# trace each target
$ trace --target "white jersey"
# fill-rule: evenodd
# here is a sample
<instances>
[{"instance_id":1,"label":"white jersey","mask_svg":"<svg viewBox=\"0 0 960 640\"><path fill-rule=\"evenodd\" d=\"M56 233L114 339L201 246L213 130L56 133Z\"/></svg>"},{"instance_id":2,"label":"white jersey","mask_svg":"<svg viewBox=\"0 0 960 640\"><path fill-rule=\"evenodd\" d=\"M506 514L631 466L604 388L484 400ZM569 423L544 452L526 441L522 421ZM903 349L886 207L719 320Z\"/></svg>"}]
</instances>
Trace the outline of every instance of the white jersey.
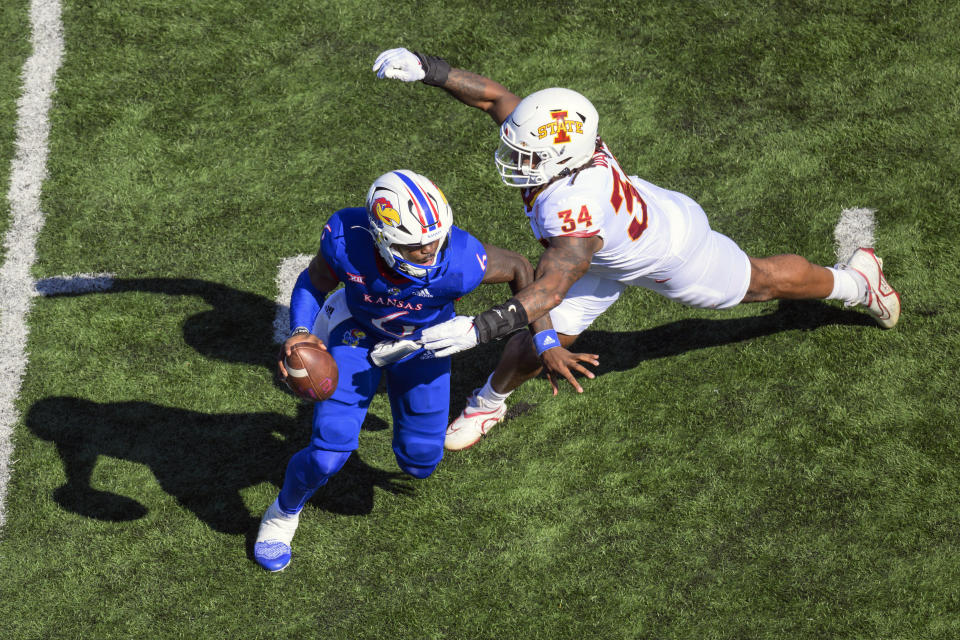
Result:
<instances>
[{"instance_id":1,"label":"white jersey","mask_svg":"<svg viewBox=\"0 0 960 640\"><path fill-rule=\"evenodd\" d=\"M550 311L551 320L559 333L578 335L612 304L626 286L641 286L683 304L701 308L727 308L738 304L747 292L751 277L751 264L747 255L732 240L710 228L706 215L698 204L686 195L664 189L633 176L627 177L604 143L600 142L591 162L572 176L552 182L542 188L525 189L522 194L526 213L535 236L547 247L554 237L601 237L604 246L593 255L587 273L571 286L560 305Z\"/></svg>"},{"instance_id":2,"label":"white jersey","mask_svg":"<svg viewBox=\"0 0 960 640\"><path fill-rule=\"evenodd\" d=\"M683 227L691 206L700 209L693 200L682 194L664 189L633 176L628 178L605 144L601 142L589 165L568 178L555 181L541 189L533 188L523 190L525 211L535 236L546 246L551 237L583 237L598 236L603 239L603 248L592 257L589 273L605 279L627 282L654 272L672 254L676 254L688 235Z\"/></svg>"}]
</instances>

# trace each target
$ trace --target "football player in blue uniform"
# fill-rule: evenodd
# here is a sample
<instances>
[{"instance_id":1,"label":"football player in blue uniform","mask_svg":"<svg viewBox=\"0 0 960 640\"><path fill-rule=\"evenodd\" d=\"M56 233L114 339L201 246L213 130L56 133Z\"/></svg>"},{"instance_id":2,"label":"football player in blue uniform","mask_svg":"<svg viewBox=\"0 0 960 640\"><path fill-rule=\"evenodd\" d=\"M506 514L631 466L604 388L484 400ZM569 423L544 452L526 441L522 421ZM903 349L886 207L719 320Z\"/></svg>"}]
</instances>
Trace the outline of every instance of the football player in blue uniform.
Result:
<instances>
[{"instance_id":1,"label":"football player in blue uniform","mask_svg":"<svg viewBox=\"0 0 960 640\"><path fill-rule=\"evenodd\" d=\"M408 170L395 170L380 176L368 190L366 206L339 210L325 224L318 253L297 280L291 296L290 314L291 334L283 348L279 366L281 376L286 377L283 358L295 342L313 342L326 347L339 367L339 385L330 399L315 404L311 442L290 459L279 495L263 516L254 549L255 560L268 571L280 571L290 563L292 540L303 504L341 468L357 445L360 428L381 379L385 374L393 421L393 447L400 469L417 478L426 478L436 468L443 454L449 404L450 360L419 348L398 361L387 364L374 349L378 342L402 340L400 344L413 344L423 328L454 318L454 301L483 283L508 283L515 292L533 282L533 269L523 256L482 242L452 224L452 212L442 192L428 178ZM345 286L328 297L341 283Z\"/></svg>"}]
</instances>

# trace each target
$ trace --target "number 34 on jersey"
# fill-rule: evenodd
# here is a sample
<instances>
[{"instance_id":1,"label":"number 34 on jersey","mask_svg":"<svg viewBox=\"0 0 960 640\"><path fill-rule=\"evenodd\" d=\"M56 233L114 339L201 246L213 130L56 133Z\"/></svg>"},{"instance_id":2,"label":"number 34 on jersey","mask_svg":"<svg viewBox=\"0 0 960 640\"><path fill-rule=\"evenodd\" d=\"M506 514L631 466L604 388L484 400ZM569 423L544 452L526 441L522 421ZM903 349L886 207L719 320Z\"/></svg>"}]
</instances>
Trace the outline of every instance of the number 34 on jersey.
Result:
<instances>
[{"instance_id":1,"label":"number 34 on jersey","mask_svg":"<svg viewBox=\"0 0 960 640\"><path fill-rule=\"evenodd\" d=\"M589 211L587 205L582 205L579 213L575 219L573 216L573 210L569 209L558 212L558 216L562 221L561 231L568 234L574 231L579 227L583 231L592 231L588 228L593 226L593 221Z\"/></svg>"},{"instance_id":2,"label":"number 34 on jersey","mask_svg":"<svg viewBox=\"0 0 960 640\"><path fill-rule=\"evenodd\" d=\"M614 215L619 216L622 212L631 218L626 233L632 241L637 240L647 227L647 205L633 184L622 176L615 168L611 167L612 177L612 191L609 201ZM592 235L599 230L594 228L594 219L587 204L582 204L577 212L573 209L567 209L556 212L561 224L560 231L566 235Z\"/></svg>"}]
</instances>

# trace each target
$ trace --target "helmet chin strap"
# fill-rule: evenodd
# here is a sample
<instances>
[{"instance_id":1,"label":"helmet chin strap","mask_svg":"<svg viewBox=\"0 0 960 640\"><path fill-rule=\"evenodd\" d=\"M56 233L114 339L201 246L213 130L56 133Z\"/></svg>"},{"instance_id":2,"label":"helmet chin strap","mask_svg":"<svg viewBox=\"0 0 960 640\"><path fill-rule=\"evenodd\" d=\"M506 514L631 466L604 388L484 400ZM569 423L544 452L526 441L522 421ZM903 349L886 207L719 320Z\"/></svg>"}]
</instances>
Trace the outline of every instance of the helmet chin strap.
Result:
<instances>
[{"instance_id":1,"label":"helmet chin strap","mask_svg":"<svg viewBox=\"0 0 960 640\"><path fill-rule=\"evenodd\" d=\"M429 285L435 275L439 272L441 266L439 263L439 251L433 265L421 265L412 263L399 257L394 254L393 257L395 261L393 268L406 278L423 287Z\"/></svg>"},{"instance_id":2,"label":"helmet chin strap","mask_svg":"<svg viewBox=\"0 0 960 640\"><path fill-rule=\"evenodd\" d=\"M445 238L443 246L439 247L434 256L432 264L426 265L413 263L404 259L395 253L391 252L395 262L394 268L406 277L423 286L426 286L441 267L441 254L445 250L446 240Z\"/></svg>"}]
</instances>

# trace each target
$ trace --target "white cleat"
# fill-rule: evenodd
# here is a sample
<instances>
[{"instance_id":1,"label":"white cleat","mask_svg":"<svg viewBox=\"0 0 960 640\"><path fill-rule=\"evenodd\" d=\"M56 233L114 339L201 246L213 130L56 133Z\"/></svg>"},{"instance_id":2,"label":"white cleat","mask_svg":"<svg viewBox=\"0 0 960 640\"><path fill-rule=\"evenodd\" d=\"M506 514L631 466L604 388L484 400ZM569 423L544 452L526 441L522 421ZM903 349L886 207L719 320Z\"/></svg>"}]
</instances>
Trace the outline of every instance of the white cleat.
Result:
<instances>
[{"instance_id":1,"label":"white cleat","mask_svg":"<svg viewBox=\"0 0 960 640\"><path fill-rule=\"evenodd\" d=\"M892 288L886 280L882 271L882 261L874 252L873 248L858 248L847 262L839 266L854 270L865 278L867 283L867 289L865 298L862 303L875 318L881 327L889 329L897 324L900 313L900 297L897 291Z\"/></svg>"},{"instance_id":2,"label":"white cleat","mask_svg":"<svg viewBox=\"0 0 960 640\"><path fill-rule=\"evenodd\" d=\"M284 513L280 508L276 499L267 510L262 518L254 549L254 556L258 564L269 571L274 572L281 571L287 567L291 560L291 543L298 525L299 514L291 515Z\"/></svg>"},{"instance_id":3,"label":"white cleat","mask_svg":"<svg viewBox=\"0 0 960 640\"><path fill-rule=\"evenodd\" d=\"M477 390L473 394L468 400L467 405L458 417L448 426L444 444L445 450L456 451L466 449L474 445L498 423L502 421L506 412L506 403L495 406L488 405L476 396Z\"/></svg>"}]
</instances>

